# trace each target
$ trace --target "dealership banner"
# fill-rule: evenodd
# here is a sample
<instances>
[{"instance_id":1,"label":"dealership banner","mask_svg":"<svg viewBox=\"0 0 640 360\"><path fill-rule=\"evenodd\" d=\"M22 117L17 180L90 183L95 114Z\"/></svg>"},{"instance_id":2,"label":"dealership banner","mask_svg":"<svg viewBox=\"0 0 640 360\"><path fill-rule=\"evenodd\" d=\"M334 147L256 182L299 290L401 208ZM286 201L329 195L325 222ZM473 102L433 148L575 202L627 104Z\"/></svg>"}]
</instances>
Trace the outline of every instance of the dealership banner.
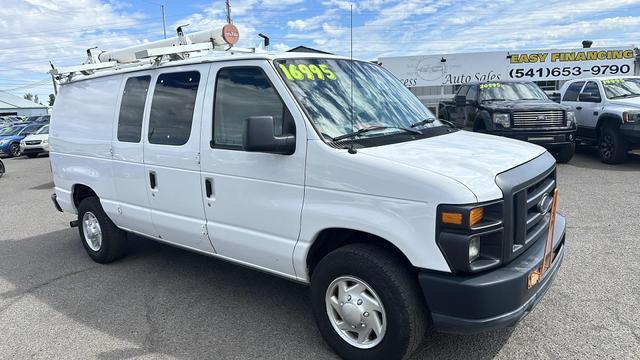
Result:
<instances>
[{"instance_id":1,"label":"dealership banner","mask_svg":"<svg viewBox=\"0 0 640 360\"><path fill-rule=\"evenodd\" d=\"M379 62L396 76L408 87L451 85L457 85L477 81L491 81L515 79L536 81L553 80L562 80L594 76L634 75L635 55L634 47L588 48L553 50L537 50L527 51L466 53L380 58Z\"/></svg>"}]
</instances>

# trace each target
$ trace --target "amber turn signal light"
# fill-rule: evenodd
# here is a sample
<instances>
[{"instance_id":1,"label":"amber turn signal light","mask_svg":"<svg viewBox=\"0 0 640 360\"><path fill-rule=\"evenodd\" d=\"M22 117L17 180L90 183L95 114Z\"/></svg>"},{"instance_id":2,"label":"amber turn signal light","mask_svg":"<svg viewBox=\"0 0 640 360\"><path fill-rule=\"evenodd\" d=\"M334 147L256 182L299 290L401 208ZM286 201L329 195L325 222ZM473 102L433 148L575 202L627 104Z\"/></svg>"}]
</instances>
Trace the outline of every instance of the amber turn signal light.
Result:
<instances>
[{"instance_id":1,"label":"amber turn signal light","mask_svg":"<svg viewBox=\"0 0 640 360\"><path fill-rule=\"evenodd\" d=\"M459 213L443 212L442 215L442 223L445 224L458 225L462 225L463 219L463 215Z\"/></svg>"},{"instance_id":2,"label":"amber turn signal light","mask_svg":"<svg viewBox=\"0 0 640 360\"><path fill-rule=\"evenodd\" d=\"M475 208L470 211L470 227L474 226L482 221L484 216L484 209L482 208Z\"/></svg>"}]
</instances>

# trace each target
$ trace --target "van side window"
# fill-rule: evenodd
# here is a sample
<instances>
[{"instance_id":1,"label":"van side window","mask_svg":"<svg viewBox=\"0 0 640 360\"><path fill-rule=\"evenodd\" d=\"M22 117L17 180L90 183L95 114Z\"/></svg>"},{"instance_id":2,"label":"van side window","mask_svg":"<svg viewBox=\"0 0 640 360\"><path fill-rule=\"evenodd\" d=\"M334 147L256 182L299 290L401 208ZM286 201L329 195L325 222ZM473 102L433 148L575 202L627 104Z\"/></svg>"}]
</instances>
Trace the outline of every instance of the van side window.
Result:
<instances>
[{"instance_id":1,"label":"van side window","mask_svg":"<svg viewBox=\"0 0 640 360\"><path fill-rule=\"evenodd\" d=\"M141 139L142 126L144 110L147 95L151 78L150 76L131 77L126 82L122 98L119 116L117 137L119 142L127 142L138 143Z\"/></svg>"},{"instance_id":2,"label":"van side window","mask_svg":"<svg viewBox=\"0 0 640 360\"><path fill-rule=\"evenodd\" d=\"M573 83L569 85L562 99L562 101L577 101L578 99L578 93L579 95L581 89L585 82L583 81L579 81Z\"/></svg>"},{"instance_id":3,"label":"van side window","mask_svg":"<svg viewBox=\"0 0 640 360\"><path fill-rule=\"evenodd\" d=\"M276 134L282 134L285 106L262 69L255 67L222 68L218 73L215 92L214 110L213 147L232 149L242 149L243 123L245 119L254 116L272 116L275 122Z\"/></svg>"},{"instance_id":4,"label":"van side window","mask_svg":"<svg viewBox=\"0 0 640 360\"><path fill-rule=\"evenodd\" d=\"M190 137L192 123L197 93L200 80L200 73L196 71L189 72L169 73L162 74L158 77L152 100L149 121L149 130L148 139L151 144L157 144L178 146L186 144Z\"/></svg>"}]
</instances>

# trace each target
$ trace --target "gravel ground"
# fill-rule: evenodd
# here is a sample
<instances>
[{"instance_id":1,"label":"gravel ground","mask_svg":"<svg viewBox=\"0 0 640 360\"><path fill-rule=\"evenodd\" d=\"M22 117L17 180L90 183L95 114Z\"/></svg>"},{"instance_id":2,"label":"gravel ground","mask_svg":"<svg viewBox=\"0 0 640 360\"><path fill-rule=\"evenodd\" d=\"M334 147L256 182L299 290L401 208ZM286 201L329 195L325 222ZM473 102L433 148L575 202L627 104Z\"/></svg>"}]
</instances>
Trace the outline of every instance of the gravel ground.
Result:
<instances>
[{"instance_id":1,"label":"gravel ground","mask_svg":"<svg viewBox=\"0 0 640 360\"><path fill-rule=\"evenodd\" d=\"M49 198L53 187L47 156L36 159L4 159L8 172L0 181L0 358L78 359L167 358L192 359L331 359L336 357L320 337L310 313L306 287L254 271L136 237L132 237L130 255L121 261L106 266L93 263L84 252L76 229L69 228L68 223L74 217L54 211ZM636 359L640 358L640 206L640 155L634 154L625 165L609 166L599 162L593 149L581 148L571 164L559 166L560 209L568 218L566 258L553 286L533 312L514 328L470 336L430 334L414 359L464 358L469 359L601 359Z\"/></svg>"}]
</instances>

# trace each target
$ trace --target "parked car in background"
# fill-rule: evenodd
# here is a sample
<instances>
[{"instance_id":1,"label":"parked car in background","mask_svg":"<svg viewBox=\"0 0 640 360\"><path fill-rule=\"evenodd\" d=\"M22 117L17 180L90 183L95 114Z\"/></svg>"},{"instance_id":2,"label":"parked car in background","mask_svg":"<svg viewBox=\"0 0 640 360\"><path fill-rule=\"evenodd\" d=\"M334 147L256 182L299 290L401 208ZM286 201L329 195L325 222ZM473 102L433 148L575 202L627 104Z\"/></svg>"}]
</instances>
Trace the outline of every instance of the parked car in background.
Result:
<instances>
[{"instance_id":1,"label":"parked car in background","mask_svg":"<svg viewBox=\"0 0 640 360\"><path fill-rule=\"evenodd\" d=\"M49 152L49 145L48 141L49 135L49 125L45 125L39 130L35 133L24 138L20 143L20 148L21 154L28 156L26 157L35 158L40 154Z\"/></svg>"},{"instance_id":2,"label":"parked car in background","mask_svg":"<svg viewBox=\"0 0 640 360\"><path fill-rule=\"evenodd\" d=\"M577 137L582 141L599 145L599 157L605 163L620 163L624 161L629 150L640 147L640 77L634 76L632 77L607 77L580 79L566 82L561 89L561 103L569 106L575 110L577 126Z\"/></svg>"},{"instance_id":3,"label":"parked car in background","mask_svg":"<svg viewBox=\"0 0 640 360\"><path fill-rule=\"evenodd\" d=\"M575 153L575 144L574 139L576 131L574 114L569 107L559 104L549 99L542 89L532 82L514 81L502 81L500 82L484 82L472 83L461 86L453 101L442 101L439 106L439 113L442 118L450 121L460 128L507 137L530 142L544 147L555 156L558 162L564 163L569 161Z\"/></svg>"},{"instance_id":4,"label":"parked car in background","mask_svg":"<svg viewBox=\"0 0 640 360\"><path fill-rule=\"evenodd\" d=\"M19 125L11 127L0 136L0 154L5 154L11 157L16 157L20 155L20 143L25 137L34 133L38 131L43 125L38 124L33 125Z\"/></svg>"}]
</instances>

